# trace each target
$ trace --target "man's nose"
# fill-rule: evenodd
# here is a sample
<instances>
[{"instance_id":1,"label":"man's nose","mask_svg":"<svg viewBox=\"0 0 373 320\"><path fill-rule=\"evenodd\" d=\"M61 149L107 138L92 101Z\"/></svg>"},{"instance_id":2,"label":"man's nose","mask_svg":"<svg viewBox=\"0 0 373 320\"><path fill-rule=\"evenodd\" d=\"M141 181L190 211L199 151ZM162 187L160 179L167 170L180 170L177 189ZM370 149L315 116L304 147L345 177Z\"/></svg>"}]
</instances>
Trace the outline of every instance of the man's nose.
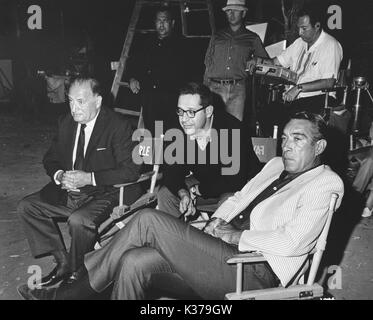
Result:
<instances>
[{"instance_id":1,"label":"man's nose","mask_svg":"<svg viewBox=\"0 0 373 320\"><path fill-rule=\"evenodd\" d=\"M70 101L70 107L73 112L76 110L76 103L74 101Z\"/></svg>"},{"instance_id":2,"label":"man's nose","mask_svg":"<svg viewBox=\"0 0 373 320\"><path fill-rule=\"evenodd\" d=\"M283 142L282 147L283 151L288 151L292 149L292 142L288 139L287 139Z\"/></svg>"},{"instance_id":3,"label":"man's nose","mask_svg":"<svg viewBox=\"0 0 373 320\"><path fill-rule=\"evenodd\" d=\"M77 102L71 101L70 103L70 107L73 112L75 112L78 108L79 110L79 104Z\"/></svg>"},{"instance_id":4,"label":"man's nose","mask_svg":"<svg viewBox=\"0 0 373 320\"><path fill-rule=\"evenodd\" d=\"M189 117L188 117L186 112L184 112L181 118L182 118L182 122L185 123L189 120Z\"/></svg>"}]
</instances>

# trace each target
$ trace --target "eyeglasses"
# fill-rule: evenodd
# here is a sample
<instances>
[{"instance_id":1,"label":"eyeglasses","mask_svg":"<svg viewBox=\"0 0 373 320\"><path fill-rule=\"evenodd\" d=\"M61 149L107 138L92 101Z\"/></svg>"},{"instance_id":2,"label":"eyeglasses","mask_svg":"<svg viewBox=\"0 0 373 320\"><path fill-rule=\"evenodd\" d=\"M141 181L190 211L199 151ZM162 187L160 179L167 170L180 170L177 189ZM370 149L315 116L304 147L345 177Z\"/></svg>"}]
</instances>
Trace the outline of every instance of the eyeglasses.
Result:
<instances>
[{"instance_id":1,"label":"eyeglasses","mask_svg":"<svg viewBox=\"0 0 373 320\"><path fill-rule=\"evenodd\" d=\"M194 118L198 112L208 107L209 106L204 106L206 107L203 107L197 110L184 110L180 108L177 108L176 113L179 117L183 117L185 112L187 114L188 118Z\"/></svg>"}]
</instances>

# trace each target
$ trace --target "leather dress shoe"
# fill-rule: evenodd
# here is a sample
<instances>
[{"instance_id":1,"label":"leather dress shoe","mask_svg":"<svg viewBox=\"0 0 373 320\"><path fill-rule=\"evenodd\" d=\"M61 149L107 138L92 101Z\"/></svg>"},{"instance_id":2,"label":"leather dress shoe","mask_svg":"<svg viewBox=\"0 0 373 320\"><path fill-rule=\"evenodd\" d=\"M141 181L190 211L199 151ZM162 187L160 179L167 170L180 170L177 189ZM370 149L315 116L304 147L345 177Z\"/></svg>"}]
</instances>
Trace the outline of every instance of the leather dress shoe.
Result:
<instances>
[{"instance_id":1,"label":"leather dress shoe","mask_svg":"<svg viewBox=\"0 0 373 320\"><path fill-rule=\"evenodd\" d=\"M41 283L40 284L41 287L47 287L52 286L63 280L67 279L70 275L70 273L69 272L65 270L61 270L59 266L56 266L49 274L41 279Z\"/></svg>"},{"instance_id":2,"label":"leather dress shoe","mask_svg":"<svg viewBox=\"0 0 373 320\"><path fill-rule=\"evenodd\" d=\"M56 296L57 288L48 288L34 289L30 289L28 285L24 284L17 287L17 290L21 297L26 300L55 300Z\"/></svg>"},{"instance_id":3,"label":"leather dress shoe","mask_svg":"<svg viewBox=\"0 0 373 320\"><path fill-rule=\"evenodd\" d=\"M67 277L64 279L62 284L60 285L70 285L77 281L80 277L79 278L79 274L78 272L74 272L68 277Z\"/></svg>"},{"instance_id":4,"label":"leather dress shoe","mask_svg":"<svg viewBox=\"0 0 373 320\"><path fill-rule=\"evenodd\" d=\"M87 275L87 271L84 265L76 271L73 272L69 274L69 276L64 279L60 286L70 285L80 280Z\"/></svg>"}]
</instances>

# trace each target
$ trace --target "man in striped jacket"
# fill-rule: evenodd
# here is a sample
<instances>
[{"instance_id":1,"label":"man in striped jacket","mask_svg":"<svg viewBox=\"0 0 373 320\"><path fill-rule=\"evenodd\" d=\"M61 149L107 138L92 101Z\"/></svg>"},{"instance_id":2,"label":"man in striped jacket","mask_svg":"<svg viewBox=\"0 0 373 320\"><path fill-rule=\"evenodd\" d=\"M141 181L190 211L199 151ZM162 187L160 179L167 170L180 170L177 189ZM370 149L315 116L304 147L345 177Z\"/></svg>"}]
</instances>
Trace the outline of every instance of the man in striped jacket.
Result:
<instances>
[{"instance_id":1,"label":"man in striped jacket","mask_svg":"<svg viewBox=\"0 0 373 320\"><path fill-rule=\"evenodd\" d=\"M148 298L149 288L157 278L167 279L162 284L170 289L171 278L177 281L176 292L180 294L182 288L204 299L222 299L226 293L234 290L235 280L235 267L226 264L227 258L242 251L260 251L269 262L245 266L243 290L259 289L276 286L280 283L284 286L288 285L300 269L316 242L326 221L329 204L332 193L339 194L337 205L339 208L344 191L343 182L329 167L323 164L321 156L326 147L326 124L319 115L304 112L294 115L285 127L282 137L282 157L274 158L238 192L223 203L217 210L203 232L165 213L150 209L146 209L133 218L109 244L98 251L87 254L85 258L85 266L81 271L81 280L70 286L64 286L57 289L37 289L31 290L25 285L18 289L25 299L82 299L102 291L114 282L112 299L141 299Z\"/></svg>"}]
</instances>

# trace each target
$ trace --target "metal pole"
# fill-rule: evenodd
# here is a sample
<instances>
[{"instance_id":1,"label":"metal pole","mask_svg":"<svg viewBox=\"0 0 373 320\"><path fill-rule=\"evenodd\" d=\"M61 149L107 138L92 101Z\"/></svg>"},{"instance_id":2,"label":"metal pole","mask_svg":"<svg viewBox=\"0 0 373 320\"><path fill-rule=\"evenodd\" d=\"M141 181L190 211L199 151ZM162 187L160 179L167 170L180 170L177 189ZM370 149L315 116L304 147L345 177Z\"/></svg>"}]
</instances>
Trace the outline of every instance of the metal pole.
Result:
<instances>
[{"instance_id":1,"label":"metal pole","mask_svg":"<svg viewBox=\"0 0 373 320\"><path fill-rule=\"evenodd\" d=\"M356 103L353 105L354 109L354 114L353 129L353 133L354 135L358 134L358 127L359 123L360 111L361 107L360 102L361 88L359 87L355 90L357 90L356 99Z\"/></svg>"}]
</instances>

